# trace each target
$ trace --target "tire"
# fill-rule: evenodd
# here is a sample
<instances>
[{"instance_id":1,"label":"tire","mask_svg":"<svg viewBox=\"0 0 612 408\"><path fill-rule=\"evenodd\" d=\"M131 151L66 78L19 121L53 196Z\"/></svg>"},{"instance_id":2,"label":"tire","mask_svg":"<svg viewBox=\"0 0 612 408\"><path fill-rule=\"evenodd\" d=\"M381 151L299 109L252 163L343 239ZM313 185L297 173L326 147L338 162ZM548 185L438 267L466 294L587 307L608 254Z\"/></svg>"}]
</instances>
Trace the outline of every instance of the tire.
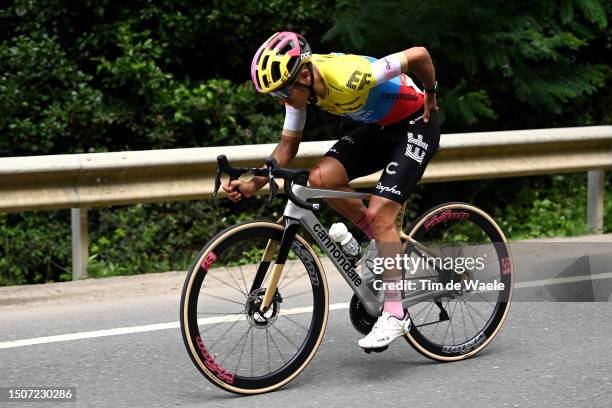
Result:
<instances>
[{"instance_id":1,"label":"tire","mask_svg":"<svg viewBox=\"0 0 612 408\"><path fill-rule=\"evenodd\" d=\"M258 307L250 307L264 288L257 288L251 292L241 266L225 266L226 274L222 274L222 268L210 268L223 263L225 254L233 254L240 259L250 253L247 249L250 245L259 251L258 242L280 241L284 230L283 226L267 221L254 221L235 225L224 230L211 239L195 258L187 274L182 292L180 311L181 330L185 346L194 364L203 376L218 387L230 392L240 394L257 394L272 391L288 383L304 370L315 354L323 338L327 324L329 300L326 276L318 257L308 243L299 235L295 236L290 252L296 260L291 262L291 271L287 265L282 273L289 275L297 265L298 270L284 286L282 280L278 286L275 308L271 308L269 319L262 317ZM238 290L246 289L242 316L239 301L212 294L224 290L239 298L240 292L228 290L229 277L235 278ZM304 292L293 296L286 296L289 285L294 285L295 280L306 288ZM244 328L249 330L237 341L238 348L229 349L233 333ZM239 312L231 316L216 315L218 306L237 308ZM285 303L304 302L312 307L287 309ZM225 333L214 339L206 334L217 328ZM237 360L236 369L222 360L224 353L226 358ZM246 360L251 360L250 370L242 365L246 350ZM235 274L235 268L239 268L245 285L240 284L240 275ZM263 347L263 330L257 329L265 329L266 358ZM273 337L277 331L287 337L279 337L277 342ZM198 319L199 315L214 314L211 318ZM282 350L291 349L286 360ZM275 359L271 358L271 350L278 353ZM284 326L293 328L283 333ZM272 369L271 361L279 366ZM240 358L236 357L241 346ZM215 286L218 280L224 284ZM265 259L261 264L270 264Z\"/></svg>"},{"instance_id":2,"label":"tire","mask_svg":"<svg viewBox=\"0 0 612 408\"><path fill-rule=\"evenodd\" d=\"M419 353L433 360L444 362L456 361L472 357L484 349L499 332L508 314L511 301L513 281L511 255L507 241L502 231L492 218L482 210L472 205L464 203L446 203L433 208L422 215L413 223L408 236L428 247L428 235L435 241L434 236L443 236L446 229L459 222L472 223L476 232L479 228L482 234L490 239L489 247L496 257L491 263L492 276L498 275L499 282L504 283L504 289L497 291L497 297L493 294L490 302L491 310L490 315L480 316L483 322L481 329L470 314L475 329L473 335L466 333L465 340L455 341L455 334L453 329L453 341L444 339L436 341L431 333L433 325L442 325L447 321L442 318L441 308L438 317L438 323L430 323L426 316L424 320L421 313L413 323L411 329L405 336L410 345ZM467 326L465 314L472 313L466 301L457 295L453 313L457 313L458 321L457 303L461 308L461 315L464 320L464 330ZM446 330L452 326L453 316L449 316ZM412 316L417 305L407 308ZM430 301L428 316L434 308L434 303ZM489 306L481 301L480 307ZM429 307L423 302L422 307ZM441 230L437 233L432 231Z\"/></svg>"}]
</instances>

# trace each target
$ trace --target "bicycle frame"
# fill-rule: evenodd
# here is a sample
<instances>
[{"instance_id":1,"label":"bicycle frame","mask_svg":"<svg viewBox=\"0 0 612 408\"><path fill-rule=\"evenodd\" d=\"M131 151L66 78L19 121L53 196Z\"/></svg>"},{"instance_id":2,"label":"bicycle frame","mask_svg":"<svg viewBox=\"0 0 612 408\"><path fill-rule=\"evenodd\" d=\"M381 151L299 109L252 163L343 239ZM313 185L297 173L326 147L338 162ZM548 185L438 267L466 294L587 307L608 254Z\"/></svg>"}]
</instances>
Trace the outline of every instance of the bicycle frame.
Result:
<instances>
[{"instance_id":1,"label":"bicycle frame","mask_svg":"<svg viewBox=\"0 0 612 408\"><path fill-rule=\"evenodd\" d=\"M289 200L286 205L283 215L285 222L285 229L280 244L269 242L262 260L263 267L260 266L253 285L261 284L277 245L280 245L276 261L269 279L265 296L261 306L262 311L266 310L276 292L276 287L280 278L289 250L298 226L301 224L314 239L329 258L349 286L360 300L370 316L379 316L383 304L366 284L339 247L329 236L327 231L312 211L300 207ZM294 194L304 200L326 198L347 198L367 200L371 199L371 194L323 189L310 188L294 183L291 187ZM436 295L442 296L449 293L449 291L414 290L402 299L404 307L429 299L433 300ZM413 239L406 236L407 245L413 245L420 255L425 257L436 256L433 252Z\"/></svg>"}]
</instances>

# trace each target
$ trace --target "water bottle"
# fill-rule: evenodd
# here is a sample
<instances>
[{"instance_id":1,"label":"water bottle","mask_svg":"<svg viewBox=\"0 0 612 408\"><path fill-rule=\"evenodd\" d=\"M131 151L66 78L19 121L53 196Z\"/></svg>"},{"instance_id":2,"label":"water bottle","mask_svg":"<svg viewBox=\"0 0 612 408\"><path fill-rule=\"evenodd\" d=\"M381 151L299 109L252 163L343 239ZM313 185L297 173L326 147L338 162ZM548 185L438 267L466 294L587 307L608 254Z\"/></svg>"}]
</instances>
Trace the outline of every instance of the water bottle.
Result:
<instances>
[{"instance_id":1,"label":"water bottle","mask_svg":"<svg viewBox=\"0 0 612 408\"><path fill-rule=\"evenodd\" d=\"M348 230L344 223L334 223L329 230L329 235L332 240L338 244L346 257L353 265L362 257L362 250L358 242Z\"/></svg>"}]
</instances>

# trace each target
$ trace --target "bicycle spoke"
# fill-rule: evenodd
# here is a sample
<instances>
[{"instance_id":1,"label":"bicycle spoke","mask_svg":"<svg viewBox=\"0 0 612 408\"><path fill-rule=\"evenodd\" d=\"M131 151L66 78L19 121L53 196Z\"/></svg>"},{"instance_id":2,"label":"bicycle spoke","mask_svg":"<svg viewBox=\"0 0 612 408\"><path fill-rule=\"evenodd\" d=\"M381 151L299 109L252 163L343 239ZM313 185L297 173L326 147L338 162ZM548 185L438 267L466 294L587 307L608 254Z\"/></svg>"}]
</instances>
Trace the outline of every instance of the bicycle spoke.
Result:
<instances>
[{"instance_id":1,"label":"bicycle spoke","mask_svg":"<svg viewBox=\"0 0 612 408\"><path fill-rule=\"evenodd\" d=\"M456 311L457 302L456 302L452 312L448 321L449 323L445 332L444 336L442 340L442 344L443 343L446 338L449 328L452 328L452 320L454 315L455 309Z\"/></svg>"},{"instance_id":2,"label":"bicycle spoke","mask_svg":"<svg viewBox=\"0 0 612 408\"><path fill-rule=\"evenodd\" d=\"M278 290L285 289L285 288L293 283L293 281L289 282L288 284L284 285L283 284L287 278L290 274L290 273L293 268L293 263L289 268L289 269L283 271L283 276L278 284ZM297 279L301 276L300 275L299 273L296 279Z\"/></svg>"},{"instance_id":3,"label":"bicycle spoke","mask_svg":"<svg viewBox=\"0 0 612 408\"><path fill-rule=\"evenodd\" d=\"M234 287L228 284L228 283L213 275L207 275L207 277L210 277L216 280L243 295L244 296L246 296L241 290Z\"/></svg>"},{"instance_id":4,"label":"bicycle spoke","mask_svg":"<svg viewBox=\"0 0 612 408\"><path fill-rule=\"evenodd\" d=\"M247 285L246 280L243 273L242 267L239 264L239 270L241 274L245 288L245 293L249 294L249 290Z\"/></svg>"},{"instance_id":5,"label":"bicycle spoke","mask_svg":"<svg viewBox=\"0 0 612 408\"><path fill-rule=\"evenodd\" d=\"M280 349L277 344L272 335L270 335L270 339L281 357L283 360L284 362L285 360L284 355L282 353ZM268 328L266 328L266 332L268 333Z\"/></svg>"},{"instance_id":6,"label":"bicycle spoke","mask_svg":"<svg viewBox=\"0 0 612 408\"><path fill-rule=\"evenodd\" d=\"M464 331L465 336L465 340L468 341L467 328L466 328L464 312L463 311L463 306L460 302L459 306L460 305L462 319Z\"/></svg>"},{"instance_id":7,"label":"bicycle spoke","mask_svg":"<svg viewBox=\"0 0 612 408\"><path fill-rule=\"evenodd\" d=\"M428 317L431 312L431 311L435 305L436 304L432 302L430 305L430 307L423 321L426 322ZM418 315L427 307L422 308L422 309L412 316L412 320L414 321L417 315Z\"/></svg>"},{"instance_id":8,"label":"bicycle spoke","mask_svg":"<svg viewBox=\"0 0 612 408\"><path fill-rule=\"evenodd\" d=\"M205 315L211 315L215 316L220 315L235 315L245 313L242 311L238 311L240 312L197 312L198 316Z\"/></svg>"},{"instance_id":9,"label":"bicycle spoke","mask_svg":"<svg viewBox=\"0 0 612 408\"><path fill-rule=\"evenodd\" d=\"M486 322L488 321L488 319L482 316L482 315L474 306L470 305L466 302L465 301L465 305L469 307Z\"/></svg>"},{"instance_id":10,"label":"bicycle spoke","mask_svg":"<svg viewBox=\"0 0 612 408\"><path fill-rule=\"evenodd\" d=\"M295 345L295 343L290 339L275 326L277 325L274 325L271 327L278 331L279 334L284 338L293 346L297 349L299 349L299 346Z\"/></svg>"},{"instance_id":11,"label":"bicycle spoke","mask_svg":"<svg viewBox=\"0 0 612 408\"><path fill-rule=\"evenodd\" d=\"M465 300L462 299L462 300L465 305L465 309L468 313L469 316L471 320L473 325L477 332L479 331L479 328L474 319L468 308L466 303Z\"/></svg>"},{"instance_id":12,"label":"bicycle spoke","mask_svg":"<svg viewBox=\"0 0 612 408\"><path fill-rule=\"evenodd\" d=\"M252 330L251 333L251 360L250 358L251 364L251 377L255 376L254 375L254 330Z\"/></svg>"},{"instance_id":13,"label":"bicycle spoke","mask_svg":"<svg viewBox=\"0 0 612 408\"><path fill-rule=\"evenodd\" d=\"M225 337L229 332L240 320L236 320L215 342L211 345L211 349L222 340L225 338ZM211 329L225 322L219 322L211 327L210 329ZM209 331L211 330L206 330Z\"/></svg>"},{"instance_id":14,"label":"bicycle spoke","mask_svg":"<svg viewBox=\"0 0 612 408\"><path fill-rule=\"evenodd\" d=\"M299 279L303 277L302 273L301 275L300 273L298 276L291 281L282 287L278 289L281 290L283 290L287 288L289 286L295 282Z\"/></svg>"},{"instance_id":15,"label":"bicycle spoke","mask_svg":"<svg viewBox=\"0 0 612 408\"><path fill-rule=\"evenodd\" d=\"M236 319L234 318L240 315L242 315L245 313L242 311L231 314L228 314L228 317L215 323L211 325L206 324L207 328L204 332L207 332L216 327L222 324L232 322L236 323L240 321L240 319ZM199 320L198 323L200 325Z\"/></svg>"},{"instance_id":16,"label":"bicycle spoke","mask_svg":"<svg viewBox=\"0 0 612 408\"><path fill-rule=\"evenodd\" d=\"M419 328L436 324L439 324L445 322L443 321L437 320L439 321L435 321L428 323L421 324L419 325L414 326L418 328Z\"/></svg>"},{"instance_id":17,"label":"bicycle spoke","mask_svg":"<svg viewBox=\"0 0 612 408\"><path fill-rule=\"evenodd\" d=\"M266 333L266 338L267 354L268 372L271 372L271 361L269 343L269 337L268 330L267 327L265 331Z\"/></svg>"},{"instance_id":18,"label":"bicycle spoke","mask_svg":"<svg viewBox=\"0 0 612 408\"><path fill-rule=\"evenodd\" d=\"M486 302L494 306L496 305L491 301L487 300L482 294L477 292L473 292L474 294L482 299Z\"/></svg>"},{"instance_id":19,"label":"bicycle spoke","mask_svg":"<svg viewBox=\"0 0 612 408\"><path fill-rule=\"evenodd\" d=\"M285 280L289 275L289 273L293 268L295 264L292 261L289 265L288 269L284 270L283 271L283 276L277 286L279 289L279 290L283 288L282 284L283 284Z\"/></svg>"},{"instance_id":20,"label":"bicycle spoke","mask_svg":"<svg viewBox=\"0 0 612 408\"><path fill-rule=\"evenodd\" d=\"M247 294L248 290L246 291L242 291L242 289L238 282L229 268L225 268L227 272L230 276L236 285L236 286L245 297L245 299L248 295Z\"/></svg>"},{"instance_id":21,"label":"bicycle spoke","mask_svg":"<svg viewBox=\"0 0 612 408\"><path fill-rule=\"evenodd\" d=\"M252 329L253 328L249 326L249 328L245 337L244 343L243 343L239 358L235 368L234 371L236 374L238 371L238 369L240 365L244 351L248 338L248 333L250 333Z\"/></svg>"},{"instance_id":22,"label":"bicycle spoke","mask_svg":"<svg viewBox=\"0 0 612 408\"><path fill-rule=\"evenodd\" d=\"M249 330L243 334L235 344L220 361L220 365L223 366L223 364L226 358L231 355L235 348L242 342L243 338L246 338L250 330L250 326L249 329Z\"/></svg>"},{"instance_id":23,"label":"bicycle spoke","mask_svg":"<svg viewBox=\"0 0 612 408\"><path fill-rule=\"evenodd\" d=\"M305 327L295 321L287 316L288 315L281 315L281 317L283 317L295 325L301 328L306 332L308 332L308 328Z\"/></svg>"},{"instance_id":24,"label":"bicycle spoke","mask_svg":"<svg viewBox=\"0 0 612 408\"><path fill-rule=\"evenodd\" d=\"M244 306L244 304L239 302L222 297L210 294L206 294L207 297L211 297L222 300L233 303L241 305L243 308Z\"/></svg>"},{"instance_id":25,"label":"bicycle spoke","mask_svg":"<svg viewBox=\"0 0 612 408\"><path fill-rule=\"evenodd\" d=\"M307 290L305 291L304 291L294 294L288 296L284 296L283 299L285 300L296 297L301 296L307 294L312 294L312 292L311 290Z\"/></svg>"}]
</instances>

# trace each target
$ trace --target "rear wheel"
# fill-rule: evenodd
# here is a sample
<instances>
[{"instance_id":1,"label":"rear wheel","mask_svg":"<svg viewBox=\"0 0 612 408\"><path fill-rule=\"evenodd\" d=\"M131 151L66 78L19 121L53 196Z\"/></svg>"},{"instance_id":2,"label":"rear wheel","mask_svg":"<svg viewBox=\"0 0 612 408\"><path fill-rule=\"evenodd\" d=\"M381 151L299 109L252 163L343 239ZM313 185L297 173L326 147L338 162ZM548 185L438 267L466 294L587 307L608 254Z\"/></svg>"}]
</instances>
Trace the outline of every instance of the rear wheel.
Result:
<instances>
[{"instance_id":1,"label":"rear wheel","mask_svg":"<svg viewBox=\"0 0 612 408\"><path fill-rule=\"evenodd\" d=\"M508 245L503 233L492 218L479 208L466 203L447 203L431 209L416 220L409 234L416 241L434 251L440 259L435 268L424 267L413 269L414 273L405 275L405 279L413 280L419 288L427 287L431 284L445 285L459 283L455 290L439 292L445 294L407 307L412 319L412 327L405 339L420 353L429 358L440 361L455 361L473 356L487 346L500 330L509 310L512 291L512 263ZM419 250L407 245L406 255L418 258Z\"/></svg>"},{"instance_id":2,"label":"rear wheel","mask_svg":"<svg viewBox=\"0 0 612 408\"><path fill-rule=\"evenodd\" d=\"M193 362L202 374L214 384L228 391L241 394L255 394L271 391L289 382L303 370L313 357L324 335L328 314L328 293L326 277L318 258L308 243L301 237L296 235L270 308L264 313L260 313L259 306L266 292L265 287L284 227L275 223L258 221L241 224L229 228L214 237L197 256L186 277L181 300L181 325L184 342ZM263 283L257 287L253 284L258 268L267 273Z\"/></svg>"}]
</instances>

